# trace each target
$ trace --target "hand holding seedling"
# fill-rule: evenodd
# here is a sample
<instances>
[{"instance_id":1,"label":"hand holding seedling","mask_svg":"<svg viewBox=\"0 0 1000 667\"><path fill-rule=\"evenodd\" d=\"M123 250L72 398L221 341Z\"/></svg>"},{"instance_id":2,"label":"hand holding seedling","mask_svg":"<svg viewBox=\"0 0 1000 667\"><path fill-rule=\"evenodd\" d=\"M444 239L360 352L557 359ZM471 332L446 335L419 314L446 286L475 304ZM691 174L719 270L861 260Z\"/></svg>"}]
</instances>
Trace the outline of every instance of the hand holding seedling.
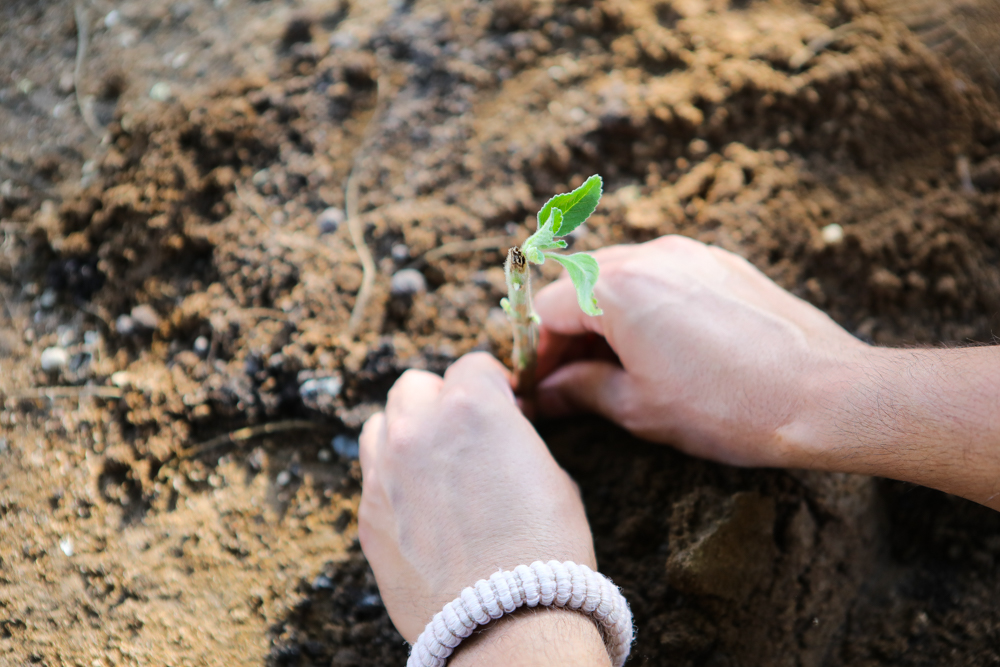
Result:
<instances>
[{"instance_id":1,"label":"hand holding seedling","mask_svg":"<svg viewBox=\"0 0 1000 667\"><path fill-rule=\"evenodd\" d=\"M364 486L359 512L359 539L377 578L382 598L398 631L412 643L430 618L465 587L497 570L536 560L569 560L596 568L591 534L576 486L552 458L542 440L516 406L507 370L489 355L470 354L452 365L443 378L425 371L407 370L390 391L385 411L367 421L359 442ZM593 622L573 612L552 609L550 620L530 623L529 635L511 642L531 655L538 628L551 626L552 640L572 665L607 665L607 653ZM469 643L448 665L460 665L477 654L484 664L520 664L489 659L491 647ZM514 616L504 632L517 634L525 632Z\"/></svg>"},{"instance_id":2,"label":"hand holding seedling","mask_svg":"<svg viewBox=\"0 0 1000 667\"><path fill-rule=\"evenodd\" d=\"M886 476L937 488L1000 509L1000 351L996 348L903 350L878 348L860 342L813 306L784 291L741 257L682 237L666 237L642 245L607 248L594 253L603 270L594 290L606 313L601 318L585 317L575 305L574 288L565 278L540 291L535 304L543 322L538 363L542 379L537 396L539 412L553 416L583 411L600 413L641 437L678 447L691 454L735 465L805 468ZM596 349L588 335L615 355L577 354L582 347Z\"/></svg>"}]
</instances>

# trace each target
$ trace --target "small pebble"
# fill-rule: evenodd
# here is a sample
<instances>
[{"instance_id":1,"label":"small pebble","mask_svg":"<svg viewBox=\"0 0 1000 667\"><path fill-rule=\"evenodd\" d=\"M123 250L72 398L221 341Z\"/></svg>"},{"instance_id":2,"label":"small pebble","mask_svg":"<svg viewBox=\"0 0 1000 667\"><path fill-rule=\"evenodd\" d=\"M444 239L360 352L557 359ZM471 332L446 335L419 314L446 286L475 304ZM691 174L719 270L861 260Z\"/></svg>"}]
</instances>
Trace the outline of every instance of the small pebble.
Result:
<instances>
[{"instance_id":1,"label":"small pebble","mask_svg":"<svg viewBox=\"0 0 1000 667\"><path fill-rule=\"evenodd\" d=\"M358 607L365 608L383 607L383 603L380 596L376 593L371 594L368 594L361 598L358 603Z\"/></svg>"},{"instance_id":2,"label":"small pebble","mask_svg":"<svg viewBox=\"0 0 1000 667\"><path fill-rule=\"evenodd\" d=\"M203 336L198 336L193 343L193 351L200 356L203 357L208 353L210 347L210 343L207 337Z\"/></svg>"},{"instance_id":3,"label":"small pebble","mask_svg":"<svg viewBox=\"0 0 1000 667\"><path fill-rule=\"evenodd\" d=\"M299 388L300 396L304 399L312 399L324 395L332 397L338 396L343 386L343 380L338 376L330 376L330 377L310 379L302 383Z\"/></svg>"},{"instance_id":4,"label":"small pebble","mask_svg":"<svg viewBox=\"0 0 1000 667\"><path fill-rule=\"evenodd\" d=\"M65 95L73 92L75 88L75 82L73 72L68 71L61 74L58 84L58 88L59 92Z\"/></svg>"},{"instance_id":5,"label":"small pebble","mask_svg":"<svg viewBox=\"0 0 1000 667\"><path fill-rule=\"evenodd\" d=\"M142 304L133 308L131 312L131 317L135 324L140 327L149 330L155 330L159 324L159 317L155 310L150 306L146 304Z\"/></svg>"},{"instance_id":6,"label":"small pebble","mask_svg":"<svg viewBox=\"0 0 1000 667\"><path fill-rule=\"evenodd\" d=\"M426 291L427 287L425 278L421 272L415 269L402 269L391 276L390 291L393 296L406 296L424 292Z\"/></svg>"},{"instance_id":7,"label":"small pebble","mask_svg":"<svg viewBox=\"0 0 1000 667\"><path fill-rule=\"evenodd\" d=\"M84 373L90 364L92 359L92 354L85 352L74 354L70 359L69 368L70 372L78 374Z\"/></svg>"},{"instance_id":8,"label":"small pebble","mask_svg":"<svg viewBox=\"0 0 1000 667\"><path fill-rule=\"evenodd\" d=\"M322 462L329 462L332 458L332 452L328 449L323 448L319 451L317 455L318 460Z\"/></svg>"},{"instance_id":9,"label":"small pebble","mask_svg":"<svg viewBox=\"0 0 1000 667\"><path fill-rule=\"evenodd\" d=\"M58 345L61 347L68 347L76 343L77 331L75 327L68 325L60 325L57 329L57 333Z\"/></svg>"},{"instance_id":10,"label":"small pebble","mask_svg":"<svg viewBox=\"0 0 1000 667\"><path fill-rule=\"evenodd\" d=\"M118 334L125 336L132 334L135 330L135 323L132 318L128 315L123 314L118 317L115 322L115 328Z\"/></svg>"},{"instance_id":11,"label":"small pebble","mask_svg":"<svg viewBox=\"0 0 1000 667\"><path fill-rule=\"evenodd\" d=\"M39 304L42 308L47 310L52 308L56 305L58 298L57 293L51 289L46 289L39 298Z\"/></svg>"},{"instance_id":12,"label":"small pebble","mask_svg":"<svg viewBox=\"0 0 1000 667\"><path fill-rule=\"evenodd\" d=\"M154 100L162 102L169 100L172 96L172 90L169 84L165 82L156 82L150 90L149 97Z\"/></svg>"},{"instance_id":13,"label":"small pebble","mask_svg":"<svg viewBox=\"0 0 1000 667\"><path fill-rule=\"evenodd\" d=\"M402 243L392 245L390 253L393 260L400 263L406 261L410 256L409 247Z\"/></svg>"},{"instance_id":14,"label":"small pebble","mask_svg":"<svg viewBox=\"0 0 1000 667\"><path fill-rule=\"evenodd\" d=\"M72 539L68 537L64 537L59 543L60 548L67 557L72 557L74 554L74 547Z\"/></svg>"},{"instance_id":15,"label":"small pebble","mask_svg":"<svg viewBox=\"0 0 1000 667\"><path fill-rule=\"evenodd\" d=\"M315 590L328 590L334 588L334 583L328 576L321 574L315 578L312 584L312 588Z\"/></svg>"},{"instance_id":16,"label":"small pebble","mask_svg":"<svg viewBox=\"0 0 1000 667\"><path fill-rule=\"evenodd\" d=\"M281 472L277 475L275 480L278 485L283 487L288 485L292 480L292 473L286 470Z\"/></svg>"},{"instance_id":17,"label":"small pebble","mask_svg":"<svg viewBox=\"0 0 1000 667\"><path fill-rule=\"evenodd\" d=\"M104 24L106 28L111 28L117 25L121 22L121 16L119 10L112 10L105 16L104 20Z\"/></svg>"},{"instance_id":18,"label":"small pebble","mask_svg":"<svg viewBox=\"0 0 1000 667\"><path fill-rule=\"evenodd\" d=\"M0 438L0 454L6 453L9 449L8 441L4 438Z\"/></svg>"},{"instance_id":19,"label":"small pebble","mask_svg":"<svg viewBox=\"0 0 1000 667\"><path fill-rule=\"evenodd\" d=\"M342 29L332 34L329 39L329 46L334 49L348 51L357 49L359 46L359 39L352 33Z\"/></svg>"},{"instance_id":20,"label":"small pebble","mask_svg":"<svg viewBox=\"0 0 1000 667\"><path fill-rule=\"evenodd\" d=\"M832 223L822 228L821 233L822 240L829 245L836 245L841 243L844 238L844 231L842 226L836 223Z\"/></svg>"},{"instance_id":21,"label":"small pebble","mask_svg":"<svg viewBox=\"0 0 1000 667\"><path fill-rule=\"evenodd\" d=\"M341 458L353 460L359 458L359 444L356 438L346 435L341 434L334 437L331 443L331 447Z\"/></svg>"},{"instance_id":22,"label":"small pebble","mask_svg":"<svg viewBox=\"0 0 1000 667\"><path fill-rule=\"evenodd\" d=\"M42 352L40 361L42 370L48 372L55 372L65 368L69 360L69 356L66 350L60 347L49 347Z\"/></svg>"},{"instance_id":23,"label":"small pebble","mask_svg":"<svg viewBox=\"0 0 1000 667\"><path fill-rule=\"evenodd\" d=\"M101 337L99 332L92 330L88 331L84 332L83 338L84 344L87 348L92 348L100 344Z\"/></svg>"},{"instance_id":24,"label":"small pebble","mask_svg":"<svg viewBox=\"0 0 1000 667\"><path fill-rule=\"evenodd\" d=\"M329 207L319 214L317 221L319 228L321 234L327 234L336 232L339 227L345 221L345 214L341 209L334 207Z\"/></svg>"}]
</instances>

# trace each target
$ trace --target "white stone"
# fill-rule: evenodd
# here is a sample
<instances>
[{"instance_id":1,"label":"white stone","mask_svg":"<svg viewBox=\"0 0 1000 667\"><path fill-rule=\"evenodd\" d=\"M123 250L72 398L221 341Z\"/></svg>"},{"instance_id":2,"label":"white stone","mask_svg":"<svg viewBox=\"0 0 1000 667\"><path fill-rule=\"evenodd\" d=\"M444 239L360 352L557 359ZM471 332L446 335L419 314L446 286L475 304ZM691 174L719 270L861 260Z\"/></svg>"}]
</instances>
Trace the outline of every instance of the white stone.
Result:
<instances>
[{"instance_id":1,"label":"white stone","mask_svg":"<svg viewBox=\"0 0 1000 667\"><path fill-rule=\"evenodd\" d=\"M343 211L336 207L329 207L319 214L317 221L321 234L324 234L336 232L340 225L344 222L346 217Z\"/></svg>"},{"instance_id":2,"label":"white stone","mask_svg":"<svg viewBox=\"0 0 1000 667\"><path fill-rule=\"evenodd\" d=\"M156 101L168 101L173 95L172 90L169 84L165 82L157 82L151 87L149 94L150 98Z\"/></svg>"},{"instance_id":3,"label":"white stone","mask_svg":"<svg viewBox=\"0 0 1000 667\"><path fill-rule=\"evenodd\" d=\"M304 399L314 399L324 395L332 397L338 396L343 386L343 380L338 376L328 376L330 377L310 379L304 382L300 385L299 390L300 396Z\"/></svg>"},{"instance_id":4,"label":"white stone","mask_svg":"<svg viewBox=\"0 0 1000 667\"><path fill-rule=\"evenodd\" d=\"M49 372L55 372L64 368L68 364L69 356L66 350L60 347L49 347L42 352L40 360L42 370Z\"/></svg>"},{"instance_id":5,"label":"white stone","mask_svg":"<svg viewBox=\"0 0 1000 667\"><path fill-rule=\"evenodd\" d=\"M131 318L136 325L148 330L154 330L158 327L160 319L155 310L150 306L146 304L142 304L134 307L131 312Z\"/></svg>"},{"instance_id":6,"label":"white stone","mask_svg":"<svg viewBox=\"0 0 1000 667\"><path fill-rule=\"evenodd\" d=\"M398 271L391 277L390 290L391 294L397 296L412 295L426 291L427 287L426 280L421 272L411 268Z\"/></svg>"},{"instance_id":7,"label":"white stone","mask_svg":"<svg viewBox=\"0 0 1000 667\"><path fill-rule=\"evenodd\" d=\"M115 324L115 328L118 334L125 336L129 335L135 331L135 323L132 318L128 315L123 314L116 318Z\"/></svg>"},{"instance_id":8,"label":"white stone","mask_svg":"<svg viewBox=\"0 0 1000 667\"><path fill-rule=\"evenodd\" d=\"M59 541L59 547L67 557L72 557L74 554L74 545L72 539L69 537L65 537Z\"/></svg>"},{"instance_id":9,"label":"white stone","mask_svg":"<svg viewBox=\"0 0 1000 667\"><path fill-rule=\"evenodd\" d=\"M821 233L822 240L829 245L836 245L840 243L844 240L844 231L841 225L833 223L822 228Z\"/></svg>"},{"instance_id":10,"label":"white stone","mask_svg":"<svg viewBox=\"0 0 1000 667\"><path fill-rule=\"evenodd\" d=\"M198 336L193 343L193 349L198 355L203 356L207 354L210 346L210 342L206 336Z\"/></svg>"}]
</instances>

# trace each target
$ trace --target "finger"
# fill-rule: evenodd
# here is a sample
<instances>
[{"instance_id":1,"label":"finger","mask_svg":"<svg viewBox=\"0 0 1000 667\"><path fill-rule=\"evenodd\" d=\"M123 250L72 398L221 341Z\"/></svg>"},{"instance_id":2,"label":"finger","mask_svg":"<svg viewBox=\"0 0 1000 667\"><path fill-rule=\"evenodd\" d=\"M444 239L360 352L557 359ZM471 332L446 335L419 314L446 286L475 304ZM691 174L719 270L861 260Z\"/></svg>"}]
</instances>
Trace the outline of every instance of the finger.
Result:
<instances>
[{"instance_id":1,"label":"finger","mask_svg":"<svg viewBox=\"0 0 1000 667\"><path fill-rule=\"evenodd\" d=\"M620 366L604 361L584 361L571 364L558 370L539 385L537 403L540 413L553 417L564 416L585 412L596 413L625 426L627 410L636 398L630 376Z\"/></svg>"},{"instance_id":2,"label":"finger","mask_svg":"<svg viewBox=\"0 0 1000 667\"><path fill-rule=\"evenodd\" d=\"M565 361L575 345L578 337L562 335L546 328L541 328L539 335L539 341L537 351L537 375L539 379L546 377Z\"/></svg>"},{"instance_id":3,"label":"finger","mask_svg":"<svg viewBox=\"0 0 1000 667\"><path fill-rule=\"evenodd\" d=\"M406 414L418 414L422 413L433 404L443 385L443 379L436 374L420 370L411 369L404 372L389 391L385 410L386 418L390 422Z\"/></svg>"},{"instance_id":4,"label":"finger","mask_svg":"<svg viewBox=\"0 0 1000 667\"><path fill-rule=\"evenodd\" d=\"M618 357L603 337L591 333L579 336L564 336L543 328L539 339L538 354L537 376L539 380L544 379L559 367L576 361L589 360L602 360L620 363Z\"/></svg>"},{"instance_id":5,"label":"finger","mask_svg":"<svg viewBox=\"0 0 1000 667\"><path fill-rule=\"evenodd\" d=\"M607 317L613 316L613 303L602 299L603 288L602 277L598 278L594 292L599 304L606 311L603 317L589 316L580 309L575 288L571 280L567 277L562 278L540 290L535 298L535 309L541 319L543 329L566 336L573 336L589 333L605 335L604 325Z\"/></svg>"},{"instance_id":6,"label":"finger","mask_svg":"<svg viewBox=\"0 0 1000 667\"><path fill-rule=\"evenodd\" d=\"M475 352L465 355L455 362L446 370L444 378L444 386L463 386L472 390L478 394L494 395L501 396L512 403L516 402L511 385L510 373L496 358L484 352Z\"/></svg>"},{"instance_id":7,"label":"finger","mask_svg":"<svg viewBox=\"0 0 1000 667\"><path fill-rule=\"evenodd\" d=\"M377 456L378 443L384 437L385 421L385 415L382 411L371 416L365 423L359 436L359 458L363 479L370 478Z\"/></svg>"}]
</instances>

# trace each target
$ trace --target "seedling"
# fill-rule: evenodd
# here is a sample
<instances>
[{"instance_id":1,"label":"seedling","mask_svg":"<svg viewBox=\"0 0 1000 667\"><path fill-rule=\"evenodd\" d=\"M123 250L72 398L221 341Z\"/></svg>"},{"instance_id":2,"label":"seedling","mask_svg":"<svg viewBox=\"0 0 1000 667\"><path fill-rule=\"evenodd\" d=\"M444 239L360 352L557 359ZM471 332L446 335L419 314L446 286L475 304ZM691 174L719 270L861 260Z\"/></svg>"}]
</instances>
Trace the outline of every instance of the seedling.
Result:
<instances>
[{"instance_id":1,"label":"seedling","mask_svg":"<svg viewBox=\"0 0 1000 667\"><path fill-rule=\"evenodd\" d=\"M509 297L501 300L501 305L511 321L513 329L513 360L516 393L529 398L535 389L539 317L533 309L530 280L530 264L543 265L548 258L556 261L566 268L575 287L580 308L588 315L595 316L602 314L593 293L599 272L598 262L591 256L582 252L563 256L552 251L567 248L567 242L561 239L582 225L594 211L602 195L602 178L595 174L578 188L569 193L557 195L548 201L537 214L538 228L520 247L510 247L504 267Z\"/></svg>"}]
</instances>

